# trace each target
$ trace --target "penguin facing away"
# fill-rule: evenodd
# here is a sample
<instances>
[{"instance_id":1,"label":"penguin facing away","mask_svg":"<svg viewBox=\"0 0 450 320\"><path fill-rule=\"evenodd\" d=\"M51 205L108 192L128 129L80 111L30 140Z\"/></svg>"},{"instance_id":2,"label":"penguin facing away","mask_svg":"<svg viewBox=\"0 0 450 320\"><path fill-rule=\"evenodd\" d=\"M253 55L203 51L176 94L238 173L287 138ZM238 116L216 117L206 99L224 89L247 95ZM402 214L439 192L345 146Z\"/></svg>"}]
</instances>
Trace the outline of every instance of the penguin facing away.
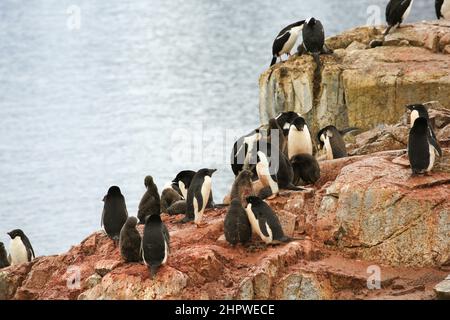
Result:
<instances>
[{"instance_id":1,"label":"penguin facing away","mask_svg":"<svg viewBox=\"0 0 450 320\"><path fill-rule=\"evenodd\" d=\"M246 210L247 215L251 225L254 232L258 234L263 241L267 244L271 244L286 243L292 241L293 239L285 235L282 229L282 227L277 216L273 211L269 205L264 201L258 197L248 197L247 201L248 203Z\"/></svg>"},{"instance_id":2,"label":"penguin facing away","mask_svg":"<svg viewBox=\"0 0 450 320\"><path fill-rule=\"evenodd\" d=\"M5 246L4 246L3 242L0 242L0 269L4 268L9 266L10 264L6 250Z\"/></svg>"},{"instance_id":3,"label":"penguin facing away","mask_svg":"<svg viewBox=\"0 0 450 320\"><path fill-rule=\"evenodd\" d=\"M180 200L174 203L166 210L169 215L175 215L182 214L186 214L187 209L187 205L186 200Z\"/></svg>"},{"instance_id":4,"label":"penguin facing away","mask_svg":"<svg viewBox=\"0 0 450 320\"><path fill-rule=\"evenodd\" d=\"M316 74L320 74L321 67L320 54L324 51L325 41L325 36L324 29L322 23L318 20L314 18L310 18L310 19L306 21L303 30L303 46L306 52L310 53L312 55L317 66L316 70Z\"/></svg>"},{"instance_id":5,"label":"penguin facing away","mask_svg":"<svg viewBox=\"0 0 450 320\"><path fill-rule=\"evenodd\" d=\"M178 201L182 200L183 198L178 192L171 187L167 187L162 191L161 196L160 204L161 210L159 210L163 213L167 213L167 211L170 206Z\"/></svg>"},{"instance_id":6,"label":"penguin facing away","mask_svg":"<svg viewBox=\"0 0 450 320\"><path fill-rule=\"evenodd\" d=\"M161 209L160 201L160 197L158 189L151 176L146 176L144 180L144 184L147 190L142 197L139 204L137 216L140 224L144 224L146 217L155 214L159 214Z\"/></svg>"},{"instance_id":7,"label":"penguin facing away","mask_svg":"<svg viewBox=\"0 0 450 320\"><path fill-rule=\"evenodd\" d=\"M343 130L339 130L334 126L330 125L318 131L317 137L319 144L319 149L325 148L327 160L330 160L347 157L347 152L345 142L343 138L347 133L354 131L359 130L358 128L348 128Z\"/></svg>"},{"instance_id":8,"label":"penguin facing away","mask_svg":"<svg viewBox=\"0 0 450 320\"><path fill-rule=\"evenodd\" d=\"M384 37L389 33L392 28L400 27L401 23L406 20L410 13L414 0L390 0L386 8L386 12L385 13L388 26L384 33Z\"/></svg>"},{"instance_id":9,"label":"penguin facing away","mask_svg":"<svg viewBox=\"0 0 450 320\"><path fill-rule=\"evenodd\" d=\"M446 19L450 19L450 0L436 0L435 3L436 14L438 19L442 19L440 18Z\"/></svg>"},{"instance_id":10,"label":"penguin facing away","mask_svg":"<svg viewBox=\"0 0 450 320\"><path fill-rule=\"evenodd\" d=\"M122 258L127 262L140 262L142 257L140 252L141 248L141 237L136 227L139 220L135 217L128 217L124 225L121 230L120 234L119 245Z\"/></svg>"},{"instance_id":11,"label":"penguin facing away","mask_svg":"<svg viewBox=\"0 0 450 320\"><path fill-rule=\"evenodd\" d=\"M207 206L211 191L211 177L214 172L218 170L214 169L209 169L205 168L198 171L193 178L188 190L186 202L187 204L187 209L185 217L179 222L184 223L192 221L198 226L200 225L203 215L204 211Z\"/></svg>"},{"instance_id":12,"label":"penguin facing away","mask_svg":"<svg viewBox=\"0 0 450 320\"><path fill-rule=\"evenodd\" d=\"M437 138L434 132L433 127L430 120L428 112L425 106L421 104L412 104L414 105L410 105L406 106L407 109L411 111L410 118L410 124L411 128L413 127L415 120L419 118L420 117L427 119L428 127L428 137L431 144L433 145L437 152L440 157L442 157L442 150L440 146Z\"/></svg>"},{"instance_id":13,"label":"penguin facing away","mask_svg":"<svg viewBox=\"0 0 450 320\"><path fill-rule=\"evenodd\" d=\"M272 49L272 53L273 57L270 66L273 66L276 62L278 57L280 57L284 54L290 55L290 53L296 42L305 22L303 19L287 26L280 31L277 36L273 43Z\"/></svg>"},{"instance_id":14,"label":"penguin facing away","mask_svg":"<svg viewBox=\"0 0 450 320\"><path fill-rule=\"evenodd\" d=\"M32 261L36 257L32 246L28 238L21 229L16 229L7 233L11 239L9 250L9 259L11 265L16 265Z\"/></svg>"},{"instance_id":15,"label":"penguin facing away","mask_svg":"<svg viewBox=\"0 0 450 320\"><path fill-rule=\"evenodd\" d=\"M288 138L288 159L290 159L296 155L301 154L308 154L313 155L313 148L311 136L308 127L304 118L302 117L298 117L291 123Z\"/></svg>"},{"instance_id":16,"label":"penguin facing away","mask_svg":"<svg viewBox=\"0 0 450 320\"><path fill-rule=\"evenodd\" d=\"M109 188L107 194L103 197L104 205L102 216L102 221L101 225L103 226L105 231L108 236L115 241L119 241L120 232L127 219L128 215L124 196L121 193L121 189L117 186L113 186Z\"/></svg>"},{"instance_id":17,"label":"penguin facing away","mask_svg":"<svg viewBox=\"0 0 450 320\"><path fill-rule=\"evenodd\" d=\"M251 239L252 233L252 228L248 219L247 214L240 201L239 198L234 198L231 203L224 221L224 232L226 240L232 245L239 243L245 244Z\"/></svg>"},{"instance_id":18,"label":"penguin facing away","mask_svg":"<svg viewBox=\"0 0 450 320\"><path fill-rule=\"evenodd\" d=\"M422 174L426 174L432 170L435 162L435 152L437 152L433 144L431 143L430 138L427 119L423 117L418 117L414 122L413 126L410 130L408 142L408 155L413 175Z\"/></svg>"},{"instance_id":19,"label":"penguin facing away","mask_svg":"<svg viewBox=\"0 0 450 320\"><path fill-rule=\"evenodd\" d=\"M319 164L316 159L316 158L308 154L299 154L290 159L294 172L294 184L298 186L299 185L307 185L316 183L320 178L320 168Z\"/></svg>"},{"instance_id":20,"label":"penguin facing away","mask_svg":"<svg viewBox=\"0 0 450 320\"><path fill-rule=\"evenodd\" d=\"M160 266L166 264L169 255L170 247L170 238L167 229L161 219L160 215L155 214L147 217L145 223L141 249L143 262L147 265L149 270L151 279L155 276Z\"/></svg>"}]
</instances>

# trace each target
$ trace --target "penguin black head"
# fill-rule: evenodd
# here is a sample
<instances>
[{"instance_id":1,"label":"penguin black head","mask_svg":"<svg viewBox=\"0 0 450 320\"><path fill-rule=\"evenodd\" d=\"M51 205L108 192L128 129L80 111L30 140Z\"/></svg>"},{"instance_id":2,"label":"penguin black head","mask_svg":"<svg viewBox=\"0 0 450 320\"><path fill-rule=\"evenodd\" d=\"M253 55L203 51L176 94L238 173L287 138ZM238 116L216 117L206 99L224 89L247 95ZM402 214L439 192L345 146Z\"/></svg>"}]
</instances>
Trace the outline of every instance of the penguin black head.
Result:
<instances>
[{"instance_id":1,"label":"penguin black head","mask_svg":"<svg viewBox=\"0 0 450 320\"><path fill-rule=\"evenodd\" d=\"M306 126L306 122L304 118L302 117L297 117L291 122L291 126L295 126L298 131L303 131L304 127Z\"/></svg>"},{"instance_id":2,"label":"penguin black head","mask_svg":"<svg viewBox=\"0 0 450 320\"><path fill-rule=\"evenodd\" d=\"M312 17L308 20L306 21L308 22L306 22L308 26L312 26L316 24L316 19L313 17Z\"/></svg>"},{"instance_id":3,"label":"penguin black head","mask_svg":"<svg viewBox=\"0 0 450 320\"><path fill-rule=\"evenodd\" d=\"M422 104L413 104L411 105L407 105L406 108L411 111L411 117L412 119L416 119L418 117L423 117L427 119L429 119L428 111L427 111L426 107ZM415 115L412 114L416 113L415 114Z\"/></svg>"},{"instance_id":4,"label":"penguin black head","mask_svg":"<svg viewBox=\"0 0 450 320\"><path fill-rule=\"evenodd\" d=\"M130 216L132 217L128 217L125 224L127 227L132 228L136 227L137 223L138 223L138 219L136 217Z\"/></svg>"},{"instance_id":5,"label":"penguin black head","mask_svg":"<svg viewBox=\"0 0 450 320\"><path fill-rule=\"evenodd\" d=\"M120 188L117 186L112 186L108 189L107 196L120 196L122 195L121 192Z\"/></svg>"},{"instance_id":6,"label":"penguin black head","mask_svg":"<svg viewBox=\"0 0 450 320\"><path fill-rule=\"evenodd\" d=\"M217 171L217 169L211 169L205 168L198 171L199 174L202 174L206 176L210 176L210 178L213 174L213 173Z\"/></svg>"},{"instance_id":7,"label":"penguin black head","mask_svg":"<svg viewBox=\"0 0 450 320\"><path fill-rule=\"evenodd\" d=\"M22 238L23 239L25 235L23 231L20 229L17 229L13 230L7 233L10 237L12 239L16 238L18 236Z\"/></svg>"},{"instance_id":8,"label":"penguin black head","mask_svg":"<svg viewBox=\"0 0 450 320\"><path fill-rule=\"evenodd\" d=\"M250 196L246 198L247 203L252 204L252 206L255 206L260 204L264 201L262 199L256 196Z\"/></svg>"}]
</instances>

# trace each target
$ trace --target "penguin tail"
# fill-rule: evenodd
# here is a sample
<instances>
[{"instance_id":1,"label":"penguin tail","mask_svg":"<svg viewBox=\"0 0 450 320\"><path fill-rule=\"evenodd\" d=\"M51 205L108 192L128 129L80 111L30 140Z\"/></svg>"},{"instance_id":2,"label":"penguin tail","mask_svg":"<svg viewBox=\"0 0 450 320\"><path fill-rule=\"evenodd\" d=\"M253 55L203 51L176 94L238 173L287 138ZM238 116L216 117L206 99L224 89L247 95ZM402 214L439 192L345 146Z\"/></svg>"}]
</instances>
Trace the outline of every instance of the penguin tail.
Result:
<instances>
[{"instance_id":1,"label":"penguin tail","mask_svg":"<svg viewBox=\"0 0 450 320\"><path fill-rule=\"evenodd\" d=\"M312 53L313 57L316 64L316 68L315 73L316 77L320 77L321 71L322 66L320 58L320 54L318 53Z\"/></svg>"},{"instance_id":2,"label":"penguin tail","mask_svg":"<svg viewBox=\"0 0 450 320\"><path fill-rule=\"evenodd\" d=\"M277 56L273 56L270 66L271 68L275 63L276 65L277 57Z\"/></svg>"},{"instance_id":3,"label":"penguin tail","mask_svg":"<svg viewBox=\"0 0 450 320\"><path fill-rule=\"evenodd\" d=\"M347 128L339 131L342 136L346 135L347 134L354 131L359 131L362 129L355 127L349 127L351 128Z\"/></svg>"},{"instance_id":4,"label":"penguin tail","mask_svg":"<svg viewBox=\"0 0 450 320\"><path fill-rule=\"evenodd\" d=\"M158 270L158 268L159 266L152 265L150 266L149 267L150 279L153 280Z\"/></svg>"},{"instance_id":5,"label":"penguin tail","mask_svg":"<svg viewBox=\"0 0 450 320\"><path fill-rule=\"evenodd\" d=\"M299 187L292 184L288 185L285 189L287 190L296 191L303 191L307 189L300 187Z\"/></svg>"}]
</instances>

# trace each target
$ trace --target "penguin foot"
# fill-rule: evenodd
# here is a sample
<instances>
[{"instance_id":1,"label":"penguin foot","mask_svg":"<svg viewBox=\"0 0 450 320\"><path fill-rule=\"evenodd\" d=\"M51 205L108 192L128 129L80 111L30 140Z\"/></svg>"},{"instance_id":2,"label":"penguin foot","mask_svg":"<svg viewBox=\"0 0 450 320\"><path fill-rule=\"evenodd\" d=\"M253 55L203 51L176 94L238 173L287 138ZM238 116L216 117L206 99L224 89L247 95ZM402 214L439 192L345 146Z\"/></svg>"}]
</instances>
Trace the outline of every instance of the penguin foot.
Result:
<instances>
[{"instance_id":1,"label":"penguin foot","mask_svg":"<svg viewBox=\"0 0 450 320\"><path fill-rule=\"evenodd\" d=\"M196 227L199 228L204 228L208 226L208 224L204 222L203 223L199 223L197 224L196 222Z\"/></svg>"}]
</instances>

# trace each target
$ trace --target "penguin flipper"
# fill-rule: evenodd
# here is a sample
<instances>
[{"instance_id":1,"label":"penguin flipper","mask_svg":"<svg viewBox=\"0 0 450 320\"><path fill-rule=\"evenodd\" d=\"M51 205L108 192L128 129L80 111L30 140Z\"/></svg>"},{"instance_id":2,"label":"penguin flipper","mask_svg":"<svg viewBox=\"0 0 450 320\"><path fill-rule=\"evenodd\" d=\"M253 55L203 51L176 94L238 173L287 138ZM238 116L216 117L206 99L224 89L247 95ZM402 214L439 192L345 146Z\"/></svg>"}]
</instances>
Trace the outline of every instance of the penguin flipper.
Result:
<instances>
[{"instance_id":1,"label":"penguin flipper","mask_svg":"<svg viewBox=\"0 0 450 320\"><path fill-rule=\"evenodd\" d=\"M355 127L349 127L351 128L347 128L340 130L339 129L339 133L343 136L349 133L354 131L358 131L362 129Z\"/></svg>"},{"instance_id":2,"label":"penguin flipper","mask_svg":"<svg viewBox=\"0 0 450 320\"><path fill-rule=\"evenodd\" d=\"M274 56L273 57L271 61L270 67L272 67L275 63L276 65L277 58L278 57Z\"/></svg>"},{"instance_id":3,"label":"penguin flipper","mask_svg":"<svg viewBox=\"0 0 450 320\"><path fill-rule=\"evenodd\" d=\"M434 132L431 127L429 127L428 138L428 139L430 143L434 148L439 155L441 158L442 156L442 150L438 142Z\"/></svg>"},{"instance_id":4,"label":"penguin flipper","mask_svg":"<svg viewBox=\"0 0 450 320\"><path fill-rule=\"evenodd\" d=\"M261 216L258 219L258 223L261 231L264 236L266 237L270 237L269 231L267 229L267 220Z\"/></svg>"}]
</instances>

